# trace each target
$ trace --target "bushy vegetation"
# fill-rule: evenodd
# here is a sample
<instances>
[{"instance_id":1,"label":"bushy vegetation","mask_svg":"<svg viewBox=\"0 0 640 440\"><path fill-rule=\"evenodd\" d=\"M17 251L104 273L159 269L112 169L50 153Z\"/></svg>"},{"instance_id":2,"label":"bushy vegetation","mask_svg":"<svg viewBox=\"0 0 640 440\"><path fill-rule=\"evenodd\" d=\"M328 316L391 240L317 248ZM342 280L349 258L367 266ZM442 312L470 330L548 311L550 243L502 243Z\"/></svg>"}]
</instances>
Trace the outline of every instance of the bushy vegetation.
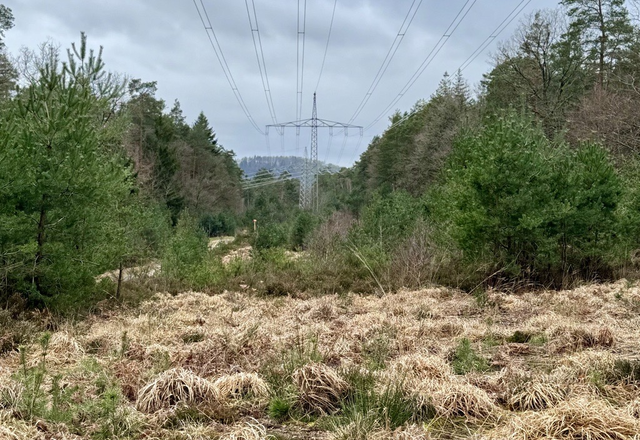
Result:
<instances>
[{"instance_id":1,"label":"bushy vegetation","mask_svg":"<svg viewBox=\"0 0 640 440\"><path fill-rule=\"evenodd\" d=\"M46 58L25 51L28 78L0 68L0 438L267 438L266 416L281 432L328 435L337 439L430 438L538 438L567 435L627 439L640 432L639 365L633 354L640 294L636 284L640 238L640 137L636 122L640 99L635 85L639 33L621 0L605 0L606 8L591 8L591 1L565 0L563 11L541 11L525 19L511 40L500 47L494 65L473 97L461 72L445 76L433 96L392 117L390 128L374 139L354 167L318 176L320 197L313 212L300 209L298 180L262 169L243 183L233 152L222 147L203 112L188 125L176 100L170 111L156 95L157 83L107 74L100 53L89 51L84 34L63 63L56 48L45 45ZM13 24L10 10L0 4L0 36ZM631 281L588 288L574 287L591 281L611 281L622 275ZM4 49L0 38L0 64L9 65ZM526 288L545 287L516 295L503 293Z\"/></svg>"},{"instance_id":2,"label":"bushy vegetation","mask_svg":"<svg viewBox=\"0 0 640 440\"><path fill-rule=\"evenodd\" d=\"M464 136L456 143L444 174L443 181L428 201L433 220L451 236L468 261L485 268L484 273L514 279L518 278L560 285L569 278L595 279L609 277L626 248L621 236L621 226L618 211L623 192L620 178L606 152L597 145L585 144L571 150L566 144L549 142L542 131L526 120L512 114L487 123L482 133Z\"/></svg>"},{"instance_id":3,"label":"bushy vegetation","mask_svg":"<svg viewBox=\"0 0 640 440\"><path fill-rule=\"evenodd\" d=\"M47 59L26 51L22 61L32 73L23 88L15 89L16 75L4 78L1 106L3 148L0 158L0 254L3 298L23 297L28 305L62 310L95 303L109 297L120 298L128 269L161 262L159 284L132 287L134 296L161 286L172 291L193 287L213 292L243 285L269 295L300 293L387 293L401 288L440 284L476 291L490 285L538 285L562 287L586 280L607 280L634 270L640 237L638 174L634 136L615 127L626 126L629 117L606 104L626 95L624 111L633 111L636 91L629 88L637 65L633 56L637 33L624 5L616 0L597 14L582 3L566 0L566 25L557 11L541 11L525 19L510 41L501 46L492 71L485 75L480 92L474 97L462 74L445 75L432 97L420 101L408 112L393 115L389 129L374 139L353 168L320 175L318 209L312 213L298 208L299 183L286 172L278 176L265 169L256 172L241 191L241 174L232 151L223 148L203 113L189 126L177 101L167 113L164 102L156 98L157 84L136 79L125 82L105 71L100 54L89 51L84 37L64 64L53 46ZM208 250L207 237L237 236L238 240ZM600 22L608 36L603 46L594 45L593 33ZM250 255L222 263L223 254L231 252ZM5 30L12 26L11 10L4 8ZM96 277L110 269L116 272L96 283ZM584 129L593 120L599 120L596 131ZM303 256L291 258L284 250Z\"/></svg>"}]
</instances>

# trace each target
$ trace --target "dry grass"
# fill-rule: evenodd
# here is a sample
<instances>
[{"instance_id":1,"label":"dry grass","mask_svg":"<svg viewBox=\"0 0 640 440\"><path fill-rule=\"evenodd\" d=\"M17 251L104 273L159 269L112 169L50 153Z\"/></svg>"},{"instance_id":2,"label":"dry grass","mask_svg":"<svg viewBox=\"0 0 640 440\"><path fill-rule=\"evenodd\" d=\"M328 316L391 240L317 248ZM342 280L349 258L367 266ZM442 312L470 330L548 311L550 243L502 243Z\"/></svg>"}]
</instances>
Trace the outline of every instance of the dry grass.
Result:
<instances>
[{"instance_id":1,"label":"dry grass","mask_svg":"<svg viewBox=\"0 0 640 440\"><path fill-rule=\"evenodd\" d=\"M350 423L343 426L337 426L330 435L331 440L367 440L374 436L374 432L380 433L385 431L381 430L378 422L360 413L355 414L355 415Z\"/></svg>"},{"instance_id":2,"label":"dry grass","mask_svg":"<svg viewBox=\"0 0 640 440\"><path fill-rule=\"evenodd\" d=\"M430 380L422 382L418 391L418 395L424 407L431 405L439 416L446 418L450 418L463 417L467 419L475 419L481 421L494 419L497 415L498 408L493 401L485 391L462 380L457 378L452 378L448 380Z\"/></svg>"},{"instance_id":3,"label":"dry grass","mask_svg":"<svg viewBox=\"0 0 640 440\"><path fill-rule=\"evenodd\" d=\"M0 410L0 440L45 440L45 435L35 427L21 421L15 420L10 412Z\"/></svg>"},{"instance_id":4,"label":"dry grass","mask_svg":"<svg viewBox=\"0 0 640 440\"><path fill-rule=\"evenodd\" d=\"M416 354L403 356L396 359L390 367L390 371L392 371L398 376L407 376L415 378L419 380L441 380L449 378L453 373L450 365L443 359L437 356L422 354L418 353Z\"/></svg>"},{"instance_id":5,"label":"dry grass","mask_svg":"<svg viewBox=\"0 0 640 440\"><path fill-rule=\"evenodd\" d=\"M8 377L0 377L0 410L4 409L8 409L15 408L20 400L24 392L24 385Z\"/></svg>"},{"instance_id":6,"label":"dry grass","mask_svg":"<svg viewBox=\"0 0 640 440\"><path fill-rule=\"evenodd\" d=\"M179 404L194 405L204 405L216 403L219 399L217 388L209 381L197 376L190 371L179 368L165 371L139 391L136 403L137 410L146 413L153 413L162 409L166 409Z\"/></svg>"},{"instance_id":7,"label":"dry grass","mask_svg":"<svg viewBox=\"0 0 640 440\"><path fill-rule=\"evenodd\" d=\"M587 348L610 347L614 345L615 339L612 331L609 327L591 328L584 326L577 326L573 327L559 327L552 336L556 339L553 342L557 351L559 352L583 350Z\"/></svg>"},{"instance_id":8,"label":"dry grass","mask_svg":"<svg viewBox=\"0 0 640 440\"><path fill-rule=\"evenodd\" d=\"M213 296L191 291L177 295L159 294L136 309L95 316L73 325L62 323L53 333L47 357L47 376L42 389L50 400L51 378L58 374L65 389L82 388L73 398L101 399L104 383L117 385L126 398L118 403L119 410L136 404L146 439L264 438L275 433L284 438L328 438L333 427L323 420L345 416L341 401L351 395L340 371L355 371L370 368L372 355L381 358L380 369L369 376L377 393L391 383L402 384L402 397L420 404L425 413L438 414L426 434L421 426L404 426L394 431L369 417L352 416L336 425L335 438L411 439L434 438L536 439L541 438L571 439L630 438L631 429L638 431L639 400L636 378L619 379L619 361L636 359L640 325L637 308L640 303L640 286L621 283L587 286L561 292L540 291L512 294L489 290L484 306L465 293L440 288L406 291L381 297L350 295L301 299L293 297L259 298L249 293L228 292ZM42 433L34 425L5 410L19 397L20 386L7 378L21 378L19 355L10 351L0 357L0 440L36 438ZM475 352L491 364L492 369L454 376L448 356L465 337ZM293 405L287 423L268 419L267 398L281 395L286 403ZM41 358L38 343L28 346L29 366ZM532 340L511 342L516 331L532 336ZM315 424L300 423L307 417L319 418ZM372 344L377 338L385 344Z\"/></svg>"},{"instance_id":9,"label":"dry grass","mask_svg":"<svg viewBox=\"0 0 640 440\"><path fill-rule=\"evenodd\" d=\"M565 399L567 392L566 388L543 377L537 377L516 386L508 400L508 405L510 409L517 411L538 410L542 410L553 406Z\"/></svg>"},{"instance_id":10,"label":"dry grass","mask_svg":"<svg viewBox=\"0 0 640 440\"><path fill-rule=\"evenodd\" d=\"M349 389L348 383L333 369L323 364L316 363L312 363L304 366L293 373L293 378L299 393L299 400L301 404L305 409L318 414L329 414L336 411L340 400Z\"/></svg>"},{"instance_id":11,"label":"dry grass","mask_svg":"<svg viewBox=\"0 0 640 440\"><path fill-rule=\"evenodd\" d=\"M219 440L266 440L271 439L274 437L267 434L266 428L255 419L250 419L252 420L233 426L230 431L221 436Z\"/></svg>"},{"instance_id":12,"label":"dry grass","mask_svg":"<svg viewBox=\"0 0 640 440\"><path fill-rule=\"evenodd\" d=\"M623 411L616 409L604 401L585 398L564 401L552 408L538 412L526 412L517 417L513 418L510 425L499 433L505 438L534 440L541 439L573 439L596 440L629 440L640 431L640 425L636 419L630 416Z\"/></svg>"},{"instance_id":13,"label":"dry grass","mask_svg":"<svg viewBox=\"0 0 640 440\"><path fill-rule=\"evenodd\" d=\"M382 430L374 432L370 435L369 439L374 440L427 440L431 438L425 431L423 427L413 425L405 428L400 428L394 431Z\"/></svg>"},{"instance_id":14,"label":"dry grass","mask_svg":"<svg viewBox=\"0 0 640 440\"><path fill-rule=\"evenodd\" d=\"M230 375L225 375L218 378L213 385L217 389L217 393L220 399L236 399L251 398L266 399L269 395L269 388L266 382L255 373L238 373Z\"/></svg>"},{"instance_id":15,"label":"dry grass","mask_svg":"<svg viewBox=\"0 0 640 440\"><path fill-rule=\"evenodd\" d=\"M626 408L628 414L637 419L639 419L640 417L640 398L635 398L635 399L628 403Z\"/></svg>"}]
</instances>

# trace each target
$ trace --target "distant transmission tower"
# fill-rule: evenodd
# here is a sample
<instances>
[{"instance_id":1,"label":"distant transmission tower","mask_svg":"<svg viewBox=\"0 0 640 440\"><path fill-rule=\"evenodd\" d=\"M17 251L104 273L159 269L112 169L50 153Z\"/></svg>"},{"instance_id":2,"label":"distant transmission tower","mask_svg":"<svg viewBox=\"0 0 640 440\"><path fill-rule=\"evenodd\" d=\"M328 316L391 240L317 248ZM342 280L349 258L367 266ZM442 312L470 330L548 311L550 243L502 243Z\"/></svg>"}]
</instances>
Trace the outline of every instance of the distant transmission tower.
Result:
<instances>
[{"instance_id":1,"label":"distant transmission tower","mask_svg":"<svg viewBox=\"0 0 640 440\"><path fill-rule=\"evenodd\" d=\"M308 206L310 206L312 201L308 198L312 195L311 194L310 168L308 156L308 148L305 146L303 169L302 175L300 181L300 188L299 201L300 207L305 208Z\"/></svg>"},{"instance_id":2,"label":"distant transmission tower","mask_svg":"<svg viewBox=\"0 0 640 440\"><path fill-rule=\"evenodd\" d=\"M300 185L300 197L299 199L300 207L304 209L317 209L319 202L318 176L319 172L318 159L318 128L328 128L332 131L336 127L343 129L346 137L348 134L348 128L359 129L361 137L363 134L363 127L349 124L321 119L317 118L317 110L316 93L313 94L313 107L311 119L302 120L278 124L268 125L267 130L271 127L280 128L283 135L285 127L295 127L299 134L300 128L307 127L311 128L311 145L309 157L307 151L305 147L305 162Z\"/></svg>"}]
</instances>

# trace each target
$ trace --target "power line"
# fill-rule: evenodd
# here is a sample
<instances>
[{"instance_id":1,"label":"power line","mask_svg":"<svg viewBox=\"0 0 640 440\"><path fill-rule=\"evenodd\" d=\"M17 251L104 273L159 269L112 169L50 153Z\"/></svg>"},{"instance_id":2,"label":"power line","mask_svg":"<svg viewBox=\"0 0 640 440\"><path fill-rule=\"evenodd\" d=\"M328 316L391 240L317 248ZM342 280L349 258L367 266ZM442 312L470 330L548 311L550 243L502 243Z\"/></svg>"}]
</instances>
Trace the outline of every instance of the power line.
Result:
<instances>
[{"instance_id":1,"label":"power line","mask_svg":"<svg viewBox=\"0 0 640 440\"><path fill-rule=\"evenodd\" d=\"M421 5L423 0L420 0L416 7L416 0L413 1L398 31L396 36L383 61L378 71L364 97L354 113L349 120L349 123L352 123L362 111L375 91L377 87L382 79L399 48ZM338 156L338 162L340 161L347 143L346 136Z\"/></svg>"},{"instance_id":2,"label":"power line","mask_svg":"<svg viewBox=\"0 0 640 440\"><path fill-rule=\"evenodd\" d=\"M494 30L460 66L457 70L461 72L469 66L513 21L518 17L531 2L533 0L521 0L520 2ZM420 112L423 108L419 108L414 111L407 114L387 128L386 127L385 132L390 130ZM355 151L357 155L358 148ZM377 122L378 118L374 123Z\"/></svg>"},{"instance_id":3,"label":"power line","mask_svg":"<svg viewBox=\"0 0 640 440\"><path fill-rule=\"evenodd\" d=\"M355 156L356 157L363 139L363 135L362 137L361 135L358 141L358 145L357 143L355 150L354 148L354 153L351 159L352 164L355 160Z\"/></svg>"},{"instance_id":4,"label":"power line","mask_svg":"<svg viewBox=\"0 0 640 440\"><path fill-rule=\"evenodd\" d=\"M390 126L385 129L385 132L387 132L393 128L401 124L413 116L420 112L423 108L422 108L415 110L407 114L397 121ZM354 155L350 158L352 163L354 161L360 147L362 141L362 137L361 137L354 151Z\"/></svg>"},{"instance_id":5,"label":"power line","mask_svg":"<svg viewBox=\"0 0 640 440\"><path fill-rule=\"evenodd\" d=\"M252 8L249 7L249 0L245 0L246 9L252 36L254 48L262 81L264 91L271 118L274 124L278 123L275 108L273 102L264 54L259 27L255 1L251 0Z\"/></svg>"},{"instance_id":6,"label":"power line","mask_svg":"<svg viewBox=\"0 0 640 440\"><path fill-rule=\"evenodd\" d=\"M267 150L267 153L268 157L271 157L271 153L270 140L268 130L266 130L265 133L265 138Z\"/></svg>"},{"instance_id":7,"label":"power line","mask_svg":"<svg viewBox=\"0 0 640 440\"><path fill-rule=\"evenodd\" d=\"M331 18L325 50L318 79L315 89L317 93L322 76L323 72L328 51L331 36L334 22L337 3L338 0L335 0L334 3L333 10Z\"/></svg>"},{"instance_id":8,"label":"power line","mask_svg":"<svg viewBox=\"0 0 640 440\"><path fill-rule=\"evenodd\" d=\"M458 70L461 72L465 70L498 36L519 16L532 0L522 0L488 37L484 41L461 65ZM519 7L524 4L521 8Z\"/></svg>"},{"instance_id":9,"label":"power line","mask_svg":"<svg viewBox=\"0 0 640 440\"><path fill-rule=\"evenodd\" d=\"M419 0L418 5L415 6L418 0L414 0L411 5L400 28L379 69L364 97L349 121L349 123L353 122L362 111L382 79L399 48L421 5L423 0Z\"/></svg>"},{"instance_id":10,"label":"power line","mask_svg":"<svg viewBox=\"0 0 640 440\"><path fill-rule=\"evenodd\" d=\"M234 79L219 42L206 9L202 0L199 1L202 8L202 12L196 0L192 0L197 11L212 47L219 62L223 70L225 76L241 108L252 125L259 133L264 134L263 132L256 123L249 110L242 96Z\"/></svg>"},{"instance_id":11,"label":"power line","mask_svg":"<svg viewBox=\"0 0 640 440\"><path fill-rule=\"evenodd\" d=\"M296 113L296 120L301 119L302 105L303 96L304 76L305 47L306 35L306 22L307 0L298 0L297 34L297 82ZM303 8L301 8L301 1L305 2Z\"/></svg>"},{"instance_id":12,"label":"power line","mask_svg":"<svg viewBox=\"0 0 640 440\"><path fill-rule=\"evenodd\" d=\"M293 121L286 123L280 123L279 126L284 130L285 127L291 127L296 129L297 139L299 138L299 132L301 128L311 128L311 139L310 152L305 172L300 191L300 206L304 209L308 209L313 208L314 197L313 190L315 185L315 194L316 208L317 210L318 190L318 182L317 178L318 170L318 128L328 128L332 130L338 126L344 130L351 128L355 128L359 129L362 135L362 127L349 124L317 118L317 94L314 92L313 99L312 117L310 119ZM307 158L306 150L305 152L305 158Z\"/></svg>"},{"instance_id":13,"label":"power line","mask_svg":"<svg viewBox=\"0 0 640 440\"><path fill-rule=\"evenodd\" d=\"M289 173L289 175L284 177L278 177L263 181L259 181L254 183L249 182L248 184L241 187L244 190L253 189L275 184L281 183L290 180L296 180L300 179L304 177L304 172L299 172L295 173ZM336 174L336 172L327 169L322 172L330 174Z\"/></svg>"},{"instance_id":14,"label":"power line","mask_svg":"<svg viewBox=\"0 0 640 440\"><path fill-rule=\"evenodd\" d=\"M333 129L330 129L329 132L329 138L328 145L326 153L324 162L327 163L328 163L329 154L330 152L333 141L334 136Z\"/></svg>"},{"instance_id":15,"label":"power line","mask_svg":"<svg viewBox=\"0 0 640 440\"><path fill-rule=\"evenodd\" d=\"M341 159L347 144L348 140L348 132L345 131L344 133L344 137L343 141L341 145L340 152L338 156L337 161L339 163Z\"/></svg>"},{"instance_id":16,"label":"power line","mask_svg":"<svg viewBox=\"0 0 640 440\"><path fill-rule=\"evenodd\" d=\"M432 62L446 44L450 38L467 16L477 1L478 0L467 0L453 20L433 48L419 67L398 94L384 110L377 116L375 120L366 127L367 130L378 122L397 103L415 83L426 69Z\"/></svg>"},{"instance_id":17,"label":"power line","mask_svg":"<svg viewBox=\"0 0 640 440\"><path fill-rule=\"evenodd\" d=\"M259 180L255 182L251 181L241 187L244 189L249 189L264 186L267 184L278 183L288 179L297 179L302 177L305 173L300 172L298 173L290 173L284 176L277 176L273 177L263 180Z\"/></svg>"},{"instance_id":18,"label":"power line","mask_svg":"<svg viewBox=\"0 0 640 440\"><path fill-rule=\"evenodd\" d=\"M251 184L243 186L242 187L243 190L253 189L284 182L290 180L299 179L305 176L302 172L297 174L291 174L287 176L274 178L269 180L261 181Z\"/></svg>"},{"instance_id":19,"label":"power line","mask_svg":"<svg viewBox=\"0 0 640 440\"><path fill-rule=\"evenodd\" d=\"M341 149L336 162L339 163L343 155L349 137L348 132L345 132L345 136L342 144ZM363 130L360 130L359 135L359 140L356 148L359 148L359 146L361 142L364 135L364 134Z\"/></svg>"}]
</instances>

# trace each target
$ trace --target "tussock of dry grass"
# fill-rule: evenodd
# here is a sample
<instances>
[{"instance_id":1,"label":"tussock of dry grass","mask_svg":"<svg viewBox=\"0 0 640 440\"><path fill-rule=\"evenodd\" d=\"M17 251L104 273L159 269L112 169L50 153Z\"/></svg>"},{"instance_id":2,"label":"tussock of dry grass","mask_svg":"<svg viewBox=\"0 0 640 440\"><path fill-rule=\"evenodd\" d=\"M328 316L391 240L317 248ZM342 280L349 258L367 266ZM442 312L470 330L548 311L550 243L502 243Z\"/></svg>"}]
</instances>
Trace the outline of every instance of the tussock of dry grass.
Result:
<instances>
[{"instance_id":1,"label":"tussock of dry grass","mask_svg":"<svg viewBox=\"0 0 640 440\"><path fill-rule=\"evenodd\" d=\"M263 440L272 439L273 437L267 434L266 428L255 419L250 419L252 420L233 426L230 431L221 436L219 440Z\"/></svg>"},{"instance_id":2,"label":"tussock of dry grass","mask_svg":"<svg viewBox=\"0 0 640 440\"><path fill-rule=\"evenodd\" d=\"M15 420L10 412L0 410L0 440L45 440L45 435L41 432L39 432L35 426L31 426L24 422Z\"/></svg>"},{"instance_id":3,"label":"tussock of dry grass","mask_svg":"<svg viewBox=\"0 0 640 440\"><path fill-rule=\"evenodd\" d=\"M591 350L573 354L562 359L558 368L552 374L565 382L575 382L579 380L583 380L589 377L594 371L603 374L607 374L614 371L615 367L615 363L618 357L608 351L596 350Z\"/></svg>"},{"instance_id":4,"label":"tussock of dry grass","mask_svg":"<svg viewBox=\"0 0 640 440\"><path fill-rule=\"evenodd\" d=\"M169 439L174 440L206 440L219 439L220 427L216 425L208 425L206 426L198 424L186 424L178 430L172 430L164 429L157 433L157 435L153 437L153 440Z\"/></svg>"},{"instance_id":5,"label":"tussock of dry grass","mask_svg":"<svg viewBox=\"0 0 640 440\"><path fill-rule=\"evenodd\" d=\"M414 354L412 355L406 355L398 358L391 364L389 369L399 376L405 375L420 380L440 380L448 378L453 372L450 365L443 359L437 356L421 354Z\"/></svg>"},{"instance_id":6,"label":"tussock of dry grass","mask_svg":"<svg viewBox=\"0 0 640 440\"><path fill-rule=\"evenodd\" d=\"M629 440L640 431L640 425L638 421L623 411L614 408L604 401L585 398L581 398L561 402L555 407L539 412L526 412L511 420L511 424L505 430L499 431L505 438L534 440L551 439L619 440Z\"/></svg>"},{"instance_id":7,"label":"tussock of dry grass","mask_svg":"<svg viewBox=\"0 0 640 440\"><path fill-rule=\"evenodd\" d=\"M605 348L614 346L615 341L613 331L608 327L593 328L577 326L575 327L561 327L557 329L552 336L554 337L554 344L556 352L575 351L590 348L604 347Z\"/></svg>"},{"instance_id":8,"label":"tussock of dry grass","mask_svg":"<svg viewBox=\"0 0 640 440\"><path fill-rule=\"evenodd\" d=\"M76 363L84 354L84 350L79 342L75 338L65 331L61 331L52 334L49 344L47 348L46 359L47 364L52 365L63 365ZM30 368L38 365L41 361L42 349L37 345L30 351L28 361Z\"/></svg>"},{"instance_id":9,"label":"tussock of dry grass","mask_svg":"<svg viewBox=\"0 0 640 440\"><path fill-rule=\"evenodd\" d=\"M373 440L427 440L431 438L425 431L422 427L413 425L403 429L401 428L393 431L383 430L377 431L373 433L367 438Z\"/></svg>"},{"instance_id":10,"label":"tussock of dry grass","mask_svg":"<svg viewBox=\"0 0 640 440\"><path fill-rule=\"evenodd\" d=\"M151 413L174 406L180 403L189 405L210 404L218 401L218 393L217 388L207 380L202 378L187 370L179 368L165 371L139 391L136 406L139 411L147 413Z\"/></svg>"},{"instance_id":11,"label":"tussock of dry grass","mask_svg":"<svg viewBox=\"0 0 640 440\"><path fill-rule=\"evenodd\" d=\"M447 380L428 380L421 383L417 395L422 406L426 408L433 407L438 415L445 418L458 417L463 417L469 419L477 419L482 420L495 418L498 408L493 401L485 391L460 379L454 378Z\"/></svg>"},{"instance_id":12,"label":"tussock of dry grass","mask_svg":"<svg viewBox=\"0 0 640 440\"><path fill-rule=\"evenodd\" d=\"M24 386L8 377L0 377L0 409L6 409L15 408L20 400L22 395L24 391Z\"/></svg>"},{"instance_id":13,"label":"tussock of dry grass","mask_svg":"<svg viewBox=\"0 0 640 440\"><path fill-rule=\"evenodd\" d=\"M320 415L319 423L312 425L269 421L283 438L326 438L331 435L320 421L327 415L342 417L334 437L348 439L492 438L497 439L627 439L631 428L638 432L640 405L635 380L620 381L620 360L636 358L640 324L636 309L640 303L640 288L623 282L602 286L587 286L563 292L538 291L513 294L489 291L487 304L481 306L470 294L444 289L403 290L383 297L352 295L300 299L295 297L258 298L250 293L229 292L212 296L192 291L177 295L159 294L137 309L93 317L72 327L65 325L52 335L43 390L50 402L51 376L60 374L62 387L83 387L83 395L100 398L97 382L108 376L129 400L121 402L117 411L125 411L133 401L142 412L131 411L141 422L148 439L267 438L264 426L243 417L267 418L266 396L286 394L288 403L298 396L292 415ZM367 369L373 355L387 367L368 376L376 393L392 383L402 385L402 396L423 406L420 415L437 413L429 427L405 426L393 432L370 415L356 416L339 411L341 400L348 396L348 385L335 371ZM0 440L38 438L38 430L1 408L12 407L20 388L7 388L8 378L20 371L19 354L10 352L0 357L0 408ZM475 371L456 377L446 359L462 337L471 341L475 350L501 371ZM40 360L40 346L34 342L28 349L28 366ZM516 330L535 336L536 340L507 343ZM231 373L261 371L269 381L269 387L256 375ZM292 369L319 357L323 364L308 364L289 375ZM239 400L249 396L258 397L259 403ZM96 358L91 373L86 370L90 358ZM248 424L224 425L237 420L248 420ZM215 383L204 378L219 378Z\"/></svg>"},{"instance_id":14,"label":"tussock of dry grass","mask_svg":"<svg viewBox=\"0 0 640 440\"><path fill-rule=\"evenodd\" d=\"M637 419L640 418L640 398L635 398L635 399L628 403L626 408L628 414Z\"/></svg>"},{"instance_id":15,"label":"tussock of dry grass","mask_svg":"<svg viewBox=\"0 0 640 440\"><path fill-rule=\"evenodd\" d=\"M336 411L339 401L349 389L348 383L332 368L323 364L315 363L310 363L293 372L293 379L298 389L300 402L304 408L318 414L329 414Z\"/></svg>"},{"instance_id":16,"label":"tussock of dry grass","mask_svg":"<svg viewBox=\"0 0 640 440\"><path fill-rule=\"evenodd\" d=\"M355 414L350 423L342 426L337 426L330 435L330 440L367 440L371 438L375 435L374 432L381 433L380 427L378 422L360 413ZM384 431L386 435L389 432Z\"/></svg>"},{"instance_id":17,"label":"tussock of dry grass","mask_svg":"<svg viewBox=\"0 0 640 440\"><path fill-rule=\"evenodd\" d=\"M553 406L565 399L567 392L566 388L547 379L539 377L522 383L516 386L508 400L508 404L509 408L517 411L538 410L542 410Z\"/></svg>"},{"instance_id":18,"label":"tussock of dry grass","mask_svg":"<svg viewBox=\"0 0 640 440\"><path fill-rule=\"evenodd\" d=\"M213 385L217 390L218 394L221 399L240 399L248 397L252 397L262 399L269 397L269 388L266 382L255 373L237 373L235 374L222 376L215 381Z\"/></svg>"}]
</instances>

